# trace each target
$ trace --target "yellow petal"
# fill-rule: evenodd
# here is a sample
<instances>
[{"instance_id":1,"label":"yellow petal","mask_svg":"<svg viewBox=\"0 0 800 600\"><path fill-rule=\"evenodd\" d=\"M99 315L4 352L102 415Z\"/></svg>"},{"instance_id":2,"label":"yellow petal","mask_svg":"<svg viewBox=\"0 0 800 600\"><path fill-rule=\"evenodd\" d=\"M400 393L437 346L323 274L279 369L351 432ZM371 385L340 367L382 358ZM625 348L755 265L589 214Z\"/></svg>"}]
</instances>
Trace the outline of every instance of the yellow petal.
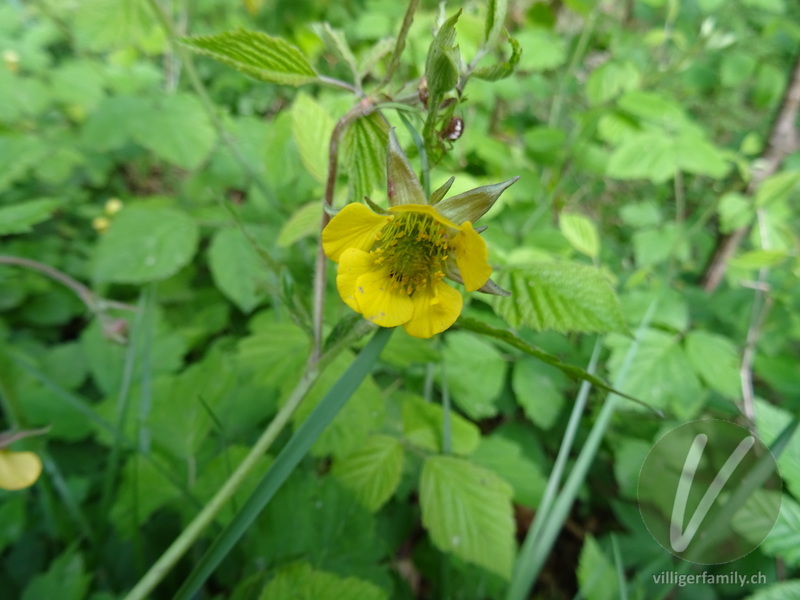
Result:
<instances>
[{"instance_id":1,"label":"yellow petal","mask_svg":"<svg viewBox=\"0 0 800 600\"><path fill-rule=\"evenodd\" d=\"M453 249L454 257L467 291L474 291L479 289L489 280L492 270L488 263L488 251L485 242L475 230L470 222L466 221L461 225L459 233L454 237L450 244Z\"/></svg>"},{"instance_id":2,"label":"yellow petal","mask_svg":"<svg viewBox=\"0 0 800 600\"><path fill-rule=\"evenodd\" d=\"M411 298L414 308L412 317L404 326L405 331L411 336L419 338L429 338L449 328L459 316L463 305L463 300L459 292L444 282L439 282L435 286L418 289Z\"/></svg>"},{"instance_id":3,"label":"yellow petal","mask_svg":"<svg viewBox=\"0 0 800 600\"><path fill-rule=\"evenodd\" d=\"M369 251L375 242L379 233L393 217L385 215L378 215L361 203L350 203L334 216L322 232L322 244L326 255L335 262L339 262L342 253L349 248L355 248L365 251Z\"/></svg>"},{"instance_id":4,"label":"yellow petal","mask_svg":"<svg viewBox=\"0 0 800 600\"><path fill-rule=\"evenodd\" d=\"M375 269L375 262L373 256L366 252L355 248L349 248L341 254L338 268L336 282L338 291L343 301L356 312L361 312L356 297L356 287L358 279L366 273Z\"/></svg>"},{"instance_id":5,"label":"yellow petal","mask_svg":"<svg viewBox=\"0 0 800 600\"><path fill-rule=\"evenodd\" d=\"M393 282L390 278L388 269L384 268L376 271L371 271L360 276L357 281L355 295L359 310L364 317L382 327L393 327L403 324L411 318L413 310L413 306L410 296L403 290L399 290L393 287Z\"/></svg>"},{"instance_id":6,"label":"yellow petal","mask_svg":"<svg viewBox=\"0 0 800 600\"><path fill-rule=\"evenodd\" d=\"M452 229L458 230L459 226L455 223L442 215L433 207L428 205L408 204L407 204L390 207L389 211L393 213L406 212L415 212L424 214L431 217L438 222Z\"/></svg>"},{"instance_id":7,"label":"yellow petal","mask_svg":"<svg viewBox=\"0 0 800 600\"><path fill-rule=\"evenodd\" d=\"M0 489L13 490L19 490L33 485L41 474L42 468L42 463L38 456L32 452L22 452L0 451Z\"/></svg>"}]
</instances>

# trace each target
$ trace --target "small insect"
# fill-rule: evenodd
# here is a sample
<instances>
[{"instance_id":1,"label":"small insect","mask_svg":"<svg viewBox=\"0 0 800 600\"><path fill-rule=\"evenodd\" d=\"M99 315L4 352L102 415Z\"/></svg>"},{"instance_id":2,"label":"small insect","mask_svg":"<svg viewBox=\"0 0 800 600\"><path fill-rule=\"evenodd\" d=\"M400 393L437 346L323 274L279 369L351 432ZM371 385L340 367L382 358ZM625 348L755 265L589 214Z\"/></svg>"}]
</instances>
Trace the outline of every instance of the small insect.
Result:
<instances>
[{"instance_id":1,"label":"small insect","mask_svg":"<svg viewBox=\"0 0 800 600\"><path fill-rule=\"evenodd\" d=\"M446 127L439 132L439 136L444 140L455 141L459 139L462 135L464 130L464 122L462 118L458 117L452 117Z\"/></svg>"}]
</instances>

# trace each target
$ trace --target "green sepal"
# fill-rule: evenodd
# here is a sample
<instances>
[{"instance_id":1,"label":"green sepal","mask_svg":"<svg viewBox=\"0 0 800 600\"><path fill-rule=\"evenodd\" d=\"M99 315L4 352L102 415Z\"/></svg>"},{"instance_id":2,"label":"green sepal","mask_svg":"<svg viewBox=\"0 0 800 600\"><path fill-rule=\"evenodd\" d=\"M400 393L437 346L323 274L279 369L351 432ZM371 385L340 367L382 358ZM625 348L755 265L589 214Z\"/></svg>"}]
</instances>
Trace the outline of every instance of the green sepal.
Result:
<instances>
[{"instance_id":1,"label":"green sepal","mask_svg":"<svg viewBox=\"0 0 800 600\"><path fill-rule=\"evenodd\" d=\"M411 166L406 156L400 147L393 128L389 132L389 139L387 155L387 185L389 206L396 206L406 204L426 204L425 194L418 178Z\"/></svg>"},{"instance_id":2,"label":"green sepal","mask_svg":"<svg viewBox=\"0 0 800 600\"><path fill-rule=\"evenodd\" d=\"M331 217L336 216L340 210L340 209L333 206L332 205L324 204L323 207L324 212L331 216Z\"/></svg>"},{"instance_id":3,"label":"green sepal","mask_svg":"<svg viewBox=\"0 0 800 600\"><path fill-rule=\"evenodd\" d=\"M456 34L454 27L461 13L461 9L443 24L437 33L429 49L426 61L425 74L428 87L431 96L436 97L454 88L458 82L460 71L460 53L458 47L454 45Z\"/></svg>"},{"instance_id":4,"label":"green sepal","mask_svg":"<svg viewBox=\"0 0 800 600\"><path fill-rule=\"evenodd\" d=\"M501 183L480 187L446 199L437 204L437 210L444 216L458 224L469 221L473 224L491 208L503 192L520 178L514 177Z\"/></svg>"},{"instance_id":5,"label":"green sepal","mask_svg":"<svg viewBox=\"0 0 800 600\"><path fill-rule=\"evenodd\" d=\"M364 196L364 199L369 207L378 214L384 215L388 215L390 214L387 210L383 208L378 205L367 196Z\"/></svg>"},{"instance_id":6,"label":"green sepal","mask_svg":"<svg viewBox=\"0 0 800 600\"><path fill-rule=\"evenodd\" d=\"M451 187L455 179L454 176L449 179L439 188L432 193L429 199L429 204L434 205L438 204L444 197Z\"/></svg>"}]
</instances>

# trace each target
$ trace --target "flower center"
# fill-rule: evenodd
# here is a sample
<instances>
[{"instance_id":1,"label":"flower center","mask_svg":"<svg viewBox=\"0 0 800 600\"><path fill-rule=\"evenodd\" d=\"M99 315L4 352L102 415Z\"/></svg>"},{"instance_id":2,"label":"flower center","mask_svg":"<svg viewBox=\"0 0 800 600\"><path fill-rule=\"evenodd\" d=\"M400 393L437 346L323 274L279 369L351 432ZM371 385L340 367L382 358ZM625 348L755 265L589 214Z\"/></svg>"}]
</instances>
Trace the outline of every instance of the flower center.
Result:
<instances>
[{"instance_id":1,"label":"flower center","mask_svg":"<svg viewBox=\"0 0 800 600\"><path fill-rule=\"evenodd\" d=\"M412 212L405 212L396 215L381 232L370 253L374 256L377 264L386 266L389 270L389 275L395 289L403 290L410 295L418 288L436 283L444 277L443 264L449 254L449 238L447 228L429 215Z\"/></svg>"}]
</instances>

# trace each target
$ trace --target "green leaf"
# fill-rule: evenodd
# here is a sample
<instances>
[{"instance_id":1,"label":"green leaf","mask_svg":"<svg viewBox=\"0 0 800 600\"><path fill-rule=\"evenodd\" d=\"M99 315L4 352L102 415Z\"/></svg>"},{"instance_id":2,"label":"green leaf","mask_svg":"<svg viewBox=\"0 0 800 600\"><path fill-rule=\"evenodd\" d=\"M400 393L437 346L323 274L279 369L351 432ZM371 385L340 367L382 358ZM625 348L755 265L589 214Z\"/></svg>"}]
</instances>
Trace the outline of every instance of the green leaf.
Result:
<instances>
[{"instance_id":1,"label":"green leaf","mask_svg":"<svg viewBox=\"0 0 800 600\"><path fill-rule=\"evenodd\" d=\"M312 27L315 32L325 44L328 49L340 60L346 64L354 77L358 77L358 68L356 60L343 32L341 30L332 28L329 23L312 23Z\"/></svg>"},{"instance_id":2,"label":"green leaf","mask_svg":"<svg viewBox=\"0 0 800 600\"><path fill-rule=\"evenodd\" d=\"M334 126L334 121L323 107L307 94L299 93L292 107L292 128L294 137L298 147L303 164L316 181L323 183L327 181L329 148L331 136Z\"/></svg>"},{"instance_id":3,"label":"green leaf","mask_svg":"<svg viewBox=\"0 0 800 600\"><path fill-rule=\"evenodd\" d=\"M786 250L754 250L747 252L741 253L730 260L730 265L737 268L749 270L753 270L775 266L784 261L788 254Z\"/></svg>"},{"instance_id":4,"label":"green leaf","mask_svg":"<svg viewBox=\"0 0 800 600\"><path fill-rule=\"evenodd\" d=\"M348 174L351 201L362 201L365 196L371 196L374 190L379 190L383 193L386 188L386 157L388 138L388 127L384 119L379 113L375 112L367 116L356 119L347 129L344 135L343 155Z\"/></svg>"},{"instance_id":5,"label":"green leaf","mask_svg":"<svg viewBox=\"0 0 800 600\"><path fill-rule=\"evenodd\" d=\"M45 573L40 574L34 578L24 591L21 600L40 600L44 598L59 598L59 600L84 600L88 592L92 578L85 570L83 556L74 550L68 550L53 561Z\"/></svg>"},{"instance_id":6,"label":"green leaf","mask_svg":"<svg viewBox=\"0 0 800 600\"><path fill-rule=\"evenodd\" d=\"M31 231L33 226L50 218L50 215L62 204L59 200L51 198L42 198L17 203L13 205L0 207L0 236L5 235L25 233Z\"/></svg>"},{"instance_id":7,"label":"green leaf","mask_svg":"<svg viewBox=\"0 0 800 600\"><path fill-rule=\"evenodd\" d=\"M115 500L108 517L115 524L115 528L124 539L133 539L139 532L139 527L148 521L153 514L167 504L179 498L179 493L171 481L159 470L151 463L134 454L127 461L122 470L121 479L115 490Z\"/></svg>"},{"instance_id":8,"label":"green leaf","mask_svg":"<svg viewBox=\"0 0 800 600\"><path fill-rule=\"evenodd\" d=\"M487 13L485 25L485 43L486 47L491 48L495 44L503 29L506 17L508 6L507 0L489 0L487 9Z\"/></svg>"},{"instance_id":9,"label":"green leaf","mask_svg":"<svg viewBox=\"0 0 800 600\"><path fill-rule=\"evenodd\" d=\"M318 201L313 201L299 208L284 224L281 229L276 242L279 247L285 248L290 246L302 239L316 234L319 230L322 216L322 204Z\"/></svg>"},{"instance_id":10,"label":"green leaf","mask_svg":"<svg viewBox=\"0 0 800 600\"><path fill-rule=\"evenodd\" d=\"M463 560L480 566L506 579L510 578L514 555L514 528L511 486L492 472L462 459L448 456L434 456L426 459L422 470L419 492L423 526L427 529L435 546L446 552L451 552Z\"/></svg>"},{"instance_id":11,"label":"green leaf","mask_svg":"<svg viewBox=\"0 0 800 600\"><path fill-rule=\"evenodd\" d=\"M657 408L667 410L680 419L689 419L695 416L702 406L705 398L699 381L694 372L692 364L680 344L680 336L649 329L644 331L638 345L638 349L631 362L625 382L624 388L627 393ZM618 335L611 335L605 341L612 350L608 363L612 381L616 377L626 359L632 340Z\"/></svg>"},{"instance_id":12,"label":"green leaf","mask_svg":"<svg viewBox=\"0 0 800 600\"><path fill-rule=\"evenodd\" d=\"M693 365L695 371L708 386L731 399L738 399L741 391L739 372L739 357L736 347L729 339L719 335L697 330L688 333L686 337L686 353Z\"/></svg>"},{"instance_id":13,"label":"green leaf","mask_svg":"<svg viewBox=\"0 0 800 600\"><path fill-rule=\"evenodd\" d=\"M455 87L458 81L460 69L460 55L458 47L454 45L456 36L455 25L461 14L461 8L455 15L443 23L430 46L426 59L425 74L428 87L431 95L435 97L449 91Z\"/></svg>"},{"instance_id":14,"label":"green leaf","mask_svg":"<svg viewBox=\"0 0 800 600\"><path fill-rule=\"evenodd\" d=\"M508 40L511 45L511 56L506 60L497 63L488 67L482 67L474 70L472 76L485 81L498 81L506 78L513 74L522 56L522 48L520 44L516 39L509 37Z\"/></svg>"},{"instance_id":15,"label":"green leaf","mask_svg":"<svg viewBox=\"0 0 800 600\"><path fill-rule=\"evenodd\" d=\"M760 399L756 399L754 412L758 434L765 444L771 445L792 419L792 414L781 408ZM780 473L789 491L797 498L800 494L800 433L796 432L778 459ZM796 374L796 362L794 366Z\"/></svg>"},{"instance_id":16,"label":"green leaf","mask_svg":"<svg viewBox=\"0 0 800 600\"><path fill-rule=\"evenodd\" d=\"M615 567L605 555L593 535L587 535L584 540L584 544L580 556L577 571L577 576L580 587L580 595L588 600L615 600L620 597L617 576Z\"/></svg>"},{"instance_id":17,"label":"green leaf","mask_svg":"<svg viewBox=\"0 0 800 600\"><path fill-rule=\"evenodd\" d=\"M209 265L214 283L219 290L245 313L250 313L264 298L270 288L269 272L250 241L239 228L232 228L219 229L213 236L209 249Z\"/></svg>"},{"instance_id":18,"label":"green leaf","mask_svg":"<svg viewBox=\"0 0 800 600\"><path fill-rule=\"evenodd\" d=\"M529 27L519 33L517 37L521 46L524 50L524 55L520 63L520 68L529 71L545 71L555 69L566 62L567 55L565 37L551 30L541 27Z\"/></svg>"},{"instance_id":19,"label":"green leaf","mask_svg":"<svg viewBox=\"0 0 800 600\"><path fill-rule=\"evenodd\" d=\"M771 176L761 183L757 191L755 200L756 206L765 206L772 203L782 202L788 200L800 187L800 171L796 170L794 171L784 171Z\"/></svg>"},{"instance_id":20,"label":"green leaf","mask_svg":"<svg viewBox=\"0 0 800 600\"><path fill-rule=\"evenodd\" d=\"M761 589L746 598L748 600L796 600L800 595L800 580L791 580L787 581L782 581Z\"/></svg>"},{"instance_id":21,"label":"green leaf","mask_svg":"<svg viewBox=\"0 0 800 600\"><path fill-rule=\"evenodd\" d=\"M344 486L352 491L360 502L370 511L375 512L392 496L400 481L404 459L403 447L397 439L383 435L373 435L356 451L335 462L332 472L341 481Z\"/></svg>"},{"instance_id":22,"label":"green leaf","mask_svg":"<svg viewBox=\"0 0 800 600\"><path fill-rule=\"evenodd\" d=\"M572 379L578 381L586 381L605 391L612 392L638 402L635 398L613 388L598 377L587 372L582 368L563 363L558 357L535 347L531 345L511 331L496 328L476 319L462 317L457 321L458 327L497 339L558 369Z\"/></svg>"},{"instance_id":23,"label":"green leaf","mask_svg":"<svg viewBox=\"0 0 800 600\"><path fill-rule=\"evenodd\" d=\"M420 448L436 452L441 452L443 448L442 437L444 418L442 406L413 396L405 399L402 406L402 419L404 436L412 444ZM469 455L474 451L480 440L480 432L478 427L474 424L455 412L450 412L451 450L454 454Z\"/></svg>"},{"instance_id":24,"label":"green leaf","mask_svg":"<svg viewBox=\"0 0 800 600\"><path fill-rule=\"evenodd\" d=\"M199 234L197 225L188 215L175 209L155 206L140 205L127 207L115 217L113 224L101 238L94 256L93 278L97 281L136 284L167 279L190 262L194 255L198 244Z\"/></svg>"},{"instance_id":25,"label":"green leaf","mask_svg":"<svg viewBox=\"0 0 800 600\"><path fill-rule=\"evenodd\" d=\"M264 33L238 29L239 30L208 36L197 36L182 38L182 42L194 50L213 58L259 80L280 84L297 86L314 81L318 78L315 71L301 51L281 38L272 37Z\"/></svg>"},{"instance_id":26,"label":"green leaf","mask_svg":"<svg viewBox=\"0 0 800 600\"><path fill-rule=\"evenodd\" d=\"M563 234L574 248L580 252L592 258L596 258L599 256L600 246L599 234L595 225L588 217L575 213L562 213L559 218L559 228Z\"/></svg>"},{"instance_id":27,"label":"green leaf","mask_svg":"<svg viewBox=\"0 0 800 600\"><path fill-rule=\"evenodd\" d=\"M626 329L617 297L607 276L600 270L580 264L556 261L532 263L519 267L505 268L494 278L498 285L511 292L511 298L493 297L490 301L496 313L503 318L513 327L528 326L537 330L553 329L558 331L593 332L622 331Z\"/></svg>"},{"instance_id":28,"label":"green leaf","mask_svg":"<svg viewBox=\"0 0 800 600\"><path fill-rule=\"evenodd\" d=\"M82 47L94 52L104 52L121 48L138 47L152 54L161 52L165 44L165 37L162 29L158 27L152 14L146 3L138 0L84 0L79 11L74 11L74 32Z\"/></svg>"},{"instance_id":29,"label":"green leaf","mask_svg":"<svg viewBox=\"0 0 800 600\"><path fill-rule=\"evenodd\" d=\"M493 432L490 436L481 438L479 446L471 456L471 460L477 464L493 471L499 475L507 482L512 485L514 492L514 502L532 508L539 507L546 485L546 479L535 462L525 455L522 446L516 441Z\"/></svg>"},{"instance_id":30,"label":"green leaf","mask_svg":"<svg viewBox=\"0 0 800 600\"><path fill-rule=\"evenodd\" d=\"M721 197L718 207L718 212L720 220L720 231L723 233L731 233L735 230L747 226L752 223L755 217L755 210L752 201L747 197L741 194L730 192Z\"/></svg>"},{"instance_id":31,"label":"green leaf","mask_svg":"<svg viewBox=\"0 0 800 600\"><path fill-rule=\"evenodd\" d=\"M315 570L307 563L296 563L279 569L272 580L265 586L258 600L388 600L388 594L383 590L370 582L352 577L344 577L323 571Z\"/></svg>"},{"instance_id":32,"label":"green leaf","mask_svg":"<svg viewBox=\"0 0 800 600\"><path fill-rule=\"evenodd\" d=\"M590 104L597 105L605 103L628 91L639 88L641 76L635 65L629 61L620 62L610 61L601 65L591 72L586 83L586 95Z\"/></svg>"},{"instance_id":33,"label":"green leaf","mask_svg":"<svg viewBox=\"0 0 800 600\"><path fill-rule=\"evenodd\" d=\"M472 419L477 420L496 415L498 410L495 404L502 390L505 377L505 363L501 354L492 344L470 333L462 332L454 332L447 335L443 355L446 367L444 371L448 389L456 405Z\"/></svg>"},{"instance_id":34,"label":"green leaf","mask_svg":"<svg viewBox=\"0 0 800 600\"><path fill-rule=\"evenodd\" d=\"M775 490L758 489L754 491L743 507L737 512L732 523L737 532L754 544L759 544L760 549L766 554L780 559L790 566L800 565L800 505L792 497ZM780 507L777 520L772 524L778 502ZM769 531L766 538L762 539L765 531ZM752 536L747 535L752 532Z\"/></svg>"},{"instance_id":35,"label":"green leaf","mask_svg":"<svg viewBox=\"0 0 800 600\"><path fill-rule=\"evenodd\" d=\"M161 98L156 105L152 106L142 115L133 130L133 137L137 142L163 159L188 170L195 170L206 159L216 143L216 133L201 103L195 96L183 94Z\"/></svg>"},{"instance_id":36,"label":"green leaf","mask_svg":"<svg viewBox=\"0 0 800 600\"><path fill-rule=\"evenodd\" d=\"M548 368L540 361L528 357L514 362L514 369L512 379L512 386L518 403L523 409L527 417L539 427L546 430L551 428L555 423L563 407L564 401L564 379L561 373Z\"/></svg>"}]
</instances>

